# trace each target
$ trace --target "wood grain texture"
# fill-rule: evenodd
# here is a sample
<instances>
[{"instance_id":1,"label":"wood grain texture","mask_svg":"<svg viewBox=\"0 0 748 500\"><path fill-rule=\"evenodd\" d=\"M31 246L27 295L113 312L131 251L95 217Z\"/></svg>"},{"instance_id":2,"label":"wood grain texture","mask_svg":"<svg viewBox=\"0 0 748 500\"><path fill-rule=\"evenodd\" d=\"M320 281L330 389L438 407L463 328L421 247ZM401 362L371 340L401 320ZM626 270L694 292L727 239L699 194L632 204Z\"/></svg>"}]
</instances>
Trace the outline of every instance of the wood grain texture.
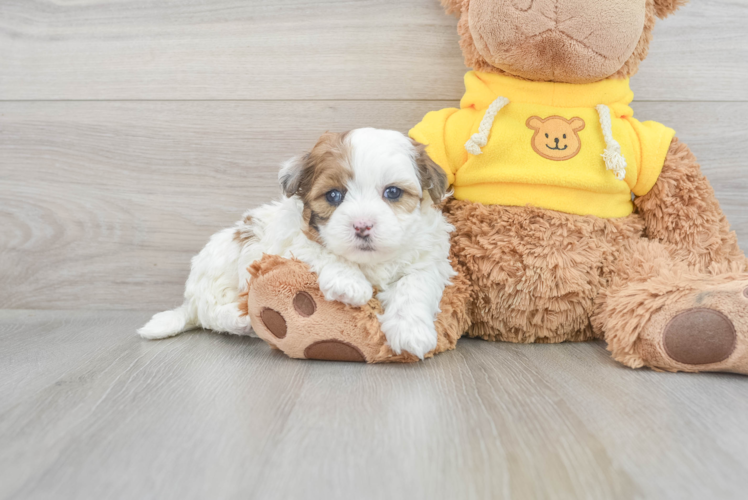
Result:
<instances>
[{"instance_id":1,"label":"wood grain texture","mask_svg":"<svg viewBox=\"0 0 748 500\"><path fill-rule=\"evenodd\" d=\"M430 110L450 106L455 102L152 102L0 103L0 308L63 309L133 309L173 307L180 302L190 260L214 232L237 221L243 211L280 195L276 180L277 166L284 160L311 147L323 131L372 126L406 130ZM635 104L640 119L655 119L677 127L680 138L689 144L699 158L744 249L748 249L748 176L742 150L734 145L748 142L748 103L643 103Z\"/></svg>"},{"instance_id":2,"label":"wood grain texture","mask_svg":"<svg viewBox=\"0 0 748 500\"><path fill-rule=\"evenodd\" d=\"M456 18L444 14L437 0L328 0L313 2L307 0L259 1L230 0L166 2L154 0L63 2L47 0L3 0L0 4L0 100L63 99L410 99L451 100L461 98L464 67L456 33ZM743 0L698 0L657 26L650 55L633 84L640 100L697 100L748 101L748 29L748 3Z\"/></svg>"},{"instance_id":3,"label":"wood grain texture","mask_svg":"<svg viewBox=\"0 0 748 500\"><path fill-rule=\"evenodd\" d=\"M651 498L666 499L741 498L748 484L748 436L745 432L748 392L744 376L671 374L626 369L612 361L602 343L547 345L515 345L462 339L456 350L412 366L374 366L291 360L258 340L196 332L163 341L143 341L133 331L149 317L143 312L88 312L0 311L0 499L171 498L447 499L500 498L611 499Z\"/></svg>"}]
</instances>

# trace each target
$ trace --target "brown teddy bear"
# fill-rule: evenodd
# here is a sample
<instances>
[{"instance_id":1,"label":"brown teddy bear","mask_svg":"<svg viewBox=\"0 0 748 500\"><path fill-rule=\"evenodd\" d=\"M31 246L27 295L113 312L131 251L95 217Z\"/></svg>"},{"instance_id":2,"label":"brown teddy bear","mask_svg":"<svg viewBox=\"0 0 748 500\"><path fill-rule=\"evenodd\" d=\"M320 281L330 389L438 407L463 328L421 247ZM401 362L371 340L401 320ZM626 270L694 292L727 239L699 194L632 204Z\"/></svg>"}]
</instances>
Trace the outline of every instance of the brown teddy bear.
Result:
<instances>
[{"instance_id":1,"label":"brown teddy bear","mask_svg":"<svg viewBox=\"0 0 748 500\"><path fill-rule=\"evenodd\" d=\"M647 54L656 17L665 18L685 2L678 0L442 0L447 10L460 16L458 28L466 64L474 69L465 76L466 92L459 107L432 112L409 133L414 140L428 145L427 154L446 171L455 196L443 208L453 226L451 259L459 275L445 291L437 323L440 339L435 353L452 348L463 333L488 340L550 343L603 338L615 359L633 368L644 366L670 371L725 371L748 373L748 262L693 154L671 129L654 122L638 122L629 106L633 98L628 81ZM369 361L414 361L413 355L392 355L378 327L376 299L360 310L324 301L313 276L302 263L267 257L255 265L245 304L257 334L292 357Z\"/></svg>"}]
</instances>

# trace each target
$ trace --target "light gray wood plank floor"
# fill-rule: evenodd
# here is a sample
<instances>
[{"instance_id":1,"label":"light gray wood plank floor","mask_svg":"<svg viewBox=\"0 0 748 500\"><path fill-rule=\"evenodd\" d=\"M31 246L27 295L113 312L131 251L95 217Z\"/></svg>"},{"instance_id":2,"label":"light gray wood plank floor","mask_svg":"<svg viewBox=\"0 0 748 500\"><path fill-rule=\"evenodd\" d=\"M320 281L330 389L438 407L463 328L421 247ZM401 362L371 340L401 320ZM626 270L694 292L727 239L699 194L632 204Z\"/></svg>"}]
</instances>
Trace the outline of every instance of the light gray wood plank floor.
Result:
<instances>
[{"instance_id":1,"label":"light gray wood plank floor","mask_svg":"<svg viewBox=\"0 0 748 500\"><path fill-rule=\"evenodd\" d=\"M652 498L665 499L744 498L748 480L748 385L743 377L726 374L669 374L623 368L611 360L602 343L547 345L516 345L461 339L458 349L418 365L378 366L289 360L259 340L197 332L162 341L143 341L133 331L150 316L146 312L62 311L52 312L19 310L0 312L0 498L342 498L460 499L465 498Z\"/></svg>"}]
</instances>

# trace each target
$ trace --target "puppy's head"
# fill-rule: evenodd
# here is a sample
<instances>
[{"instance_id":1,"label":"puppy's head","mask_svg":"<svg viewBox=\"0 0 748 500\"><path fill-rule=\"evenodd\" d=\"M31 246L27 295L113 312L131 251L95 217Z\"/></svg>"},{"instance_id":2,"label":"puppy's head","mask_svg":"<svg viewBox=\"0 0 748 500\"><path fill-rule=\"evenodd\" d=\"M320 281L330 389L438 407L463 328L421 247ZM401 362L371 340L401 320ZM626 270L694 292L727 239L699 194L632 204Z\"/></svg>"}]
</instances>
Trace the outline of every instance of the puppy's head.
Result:
<instances>
[{"instance_id":1,"label":"puppy's head","mask_svg":"<svg viewBox=\"0 0 748 500\"><path fill-rule=\"evenodd\" d=\"M378 263L394 259L418 231L424 209L441 200L445 194L447 179L444 171L428 157L423 146L411 140L399 132L365 128L343 133L325 133L309 153L293 158L285 163L279 174L279 181L286 196L299 196L303 202L307 236L321 243L334 253L348 260L359 263Z\"/></svg>"}]
</instances>

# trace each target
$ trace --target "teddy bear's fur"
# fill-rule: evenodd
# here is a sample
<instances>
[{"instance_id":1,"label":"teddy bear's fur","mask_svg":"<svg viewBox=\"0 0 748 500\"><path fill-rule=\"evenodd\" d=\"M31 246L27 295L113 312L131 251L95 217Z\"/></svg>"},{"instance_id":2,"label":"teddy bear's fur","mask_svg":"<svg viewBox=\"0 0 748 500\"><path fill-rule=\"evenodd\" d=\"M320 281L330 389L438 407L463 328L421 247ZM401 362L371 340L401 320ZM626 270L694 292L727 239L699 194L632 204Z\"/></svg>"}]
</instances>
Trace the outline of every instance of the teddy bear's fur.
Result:
<instances>
[{"instance_id":1,"label":"teddy bear's fur","mask_svg":"<svg viewBox=\"0 0 748 500\"><path fill-rule=\"evenodd\" d=\"M674 138L655 188L634 201L635 212L627 217L604 219L530 207L488 206L463 200L449 200L443 210L456 229L452 236L453 264L470 285L465 316L453 316L451 329L467 327L467 335L490 340L549 343L604 338L615 359L633 368L644 366L670 371L728 371L748 373L748 263L715 197L714 192L688 147ZM623 79L635 74L649 47L656 18L666 17L686 2L682 0L639 0L628 3L644 12L623 12L620 19L641 19L640 33L627 49L613 50L621 67L601 75L610 58L600 51L608 50L605 40L596 52L590 44L561 49L553 43L567 43L550 38L541 44L521 43L507 47L485 45L507 43L506 26L497 34L488 33L493 24L483 21L508 4L516 15L523 16L532 6L543 15L543 8L584 9L592 0L442 0L447 10L460 16L458 28L466 64L478 70L528 79L578 83L607 78ZM548 53L557 50L569 57L561 59L563 68L549 72L543 66ZM255 296L257 312L272 291ZM615 10L618 0L593 0ZM262 275L251 284L250 293L262 284ZM516 61L506 65L512 72L498 67L503 60ZM454 347L452 341L440 343L440 350ZM303 331L294 332L300 343L305 344ZM340 310L341 317L360 313ZM490 63L483 54L502 61ZM480 24L472 17L480 13ZM494 19L496 26L506 20ZM525 35L513 33L514 40ZM373 323L366 328L378 331ZM331 329L343 321L338 318Z\"/></svg>"}]
</instances>

